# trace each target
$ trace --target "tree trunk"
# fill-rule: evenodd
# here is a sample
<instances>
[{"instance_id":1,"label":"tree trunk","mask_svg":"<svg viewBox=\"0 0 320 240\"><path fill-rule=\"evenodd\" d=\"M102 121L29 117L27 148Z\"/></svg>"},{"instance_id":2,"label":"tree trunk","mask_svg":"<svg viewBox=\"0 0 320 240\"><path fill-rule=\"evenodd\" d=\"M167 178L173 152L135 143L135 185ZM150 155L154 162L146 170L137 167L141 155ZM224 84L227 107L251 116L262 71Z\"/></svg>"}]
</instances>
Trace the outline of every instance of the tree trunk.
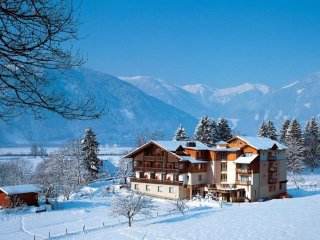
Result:
<instances>
[{"instance_id":1,"label":"tree trunk","mask_svg":"<svg viewBox=\"0 0 320 240\"><path fill-rule=\"evenodd\" d=\"M131 227L132 222L132 218L130 217L128 218L129 222L129 227Z\"/></svg>"}]
</instances>

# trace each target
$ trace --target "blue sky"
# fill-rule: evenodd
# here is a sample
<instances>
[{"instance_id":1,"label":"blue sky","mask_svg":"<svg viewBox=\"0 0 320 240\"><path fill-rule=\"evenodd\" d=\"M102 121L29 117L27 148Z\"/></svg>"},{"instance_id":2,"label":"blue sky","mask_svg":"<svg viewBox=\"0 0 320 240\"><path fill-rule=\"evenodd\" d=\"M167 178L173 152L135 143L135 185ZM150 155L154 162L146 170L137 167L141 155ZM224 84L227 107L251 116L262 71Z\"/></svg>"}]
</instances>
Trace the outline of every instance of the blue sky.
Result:
<instances>
[{"instance_id":1,"label":"blue sky","mask_svg":"<svg viewBox=\"0 0 320 240\"><path fill-rule=\"evenodd\" d=\"M81 50L88 57L85 66L117 76L127 76L146 75L164 79L179 85L197 83L204 83L214 87L230 87L246 82L266 84L273 87L279 87L306 76L320 70L320 1L271 0L261 1L229 0L211 1L165 0L132 1L116 0L83 0L81 8L81 21L80 34L87 37L78 43Z\"/></svg>"}]
</instances>

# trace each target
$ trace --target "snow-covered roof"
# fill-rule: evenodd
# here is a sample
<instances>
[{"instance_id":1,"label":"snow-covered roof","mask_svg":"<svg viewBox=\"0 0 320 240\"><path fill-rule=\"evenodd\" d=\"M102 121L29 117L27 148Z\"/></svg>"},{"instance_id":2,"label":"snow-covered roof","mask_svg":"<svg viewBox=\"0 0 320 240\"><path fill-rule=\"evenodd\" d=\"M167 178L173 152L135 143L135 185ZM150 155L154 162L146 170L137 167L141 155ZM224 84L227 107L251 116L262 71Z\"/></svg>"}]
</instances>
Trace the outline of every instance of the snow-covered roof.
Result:
<instances>
[{"instance_id":1,"label":"snow-covered roof","mask_svg":"<svg viewBox=\"0 0 320 240\"><path fill-rule=\"evenodd\" d=\"M267 150L271 149L276 145L278 149L282 150L286 148L287 147L278 142L269 138L263 137L256 137L242 136L238 136L238 138L239 138L246 142L250 145L259 150Z\"/></svg>"},{"instance_id":2,"label":"snow-covered roof","mask_svg":"<svg viewBox=\"0 0 320 240\"><path fill-rule=\"evenodd\" d=\"M184 148L186 148L198 150L207 150L211 149L211 148L198 141L154 141L154 143L158 144L159 145L165 149L169 151L176 151L179 146L181 146ZM189 142L193 142L195 143L195 147L189 146L187 146L187 143Z\"/></svg>"},{"instance_id":3,"label":"snow-covered roof","mask_svg":"<svg viewBox=\"0 0 320 240\"><path fill-rule=\"evenodd\" d=\"M183 156L181 160L179 161L188 161L192 163L208 163L208 161L200 160L198 160L194 158L191 156Z\"/></svg>"},{"instance_id":4,"label":"snow-covered roof","mask_svg":"<svg viewBox=\"0 0 320 240\"><path fill-rule=\"evenodd\" d=\"M39 193L41 191L41 187L38 185L30 184L26 184L28 185L24 185L6 186L0 187L0 191L1 191L7 194L8 195L16 194L29 193Z\"/></svg>"},{"instance_id":5,"label":"snow-covered roof","mask_svg":"<svg viewBox=\"0 0 320 240\"><path fill-rule=\"evenodd\" d=\"M250 164L253 160L257 158L258 156L257 154L253 154L250 156L245 156L243 155L238 158L234 161L235 163L244 164Z\"/></svg>"},{"instance_id":6,"label":"snow-covered roof","mask_svg":"<svg viewBox=\"0 0 320 240\"><path fill-rule=\"evenodd\" d=\"M241 150L240 148L212 148L211 150L218 152L235 152Z\"/></svg>"},{"instance_id":7,"label":"snow-covered roof","mask_svg":"<svg viewBox=\"0 0 320 240\"><path fill-rule=\"evenodd\" d=\"M215 144L217 145L228 144L228 143L224 141L220 141Z\"/></svg>"}]
</instances>

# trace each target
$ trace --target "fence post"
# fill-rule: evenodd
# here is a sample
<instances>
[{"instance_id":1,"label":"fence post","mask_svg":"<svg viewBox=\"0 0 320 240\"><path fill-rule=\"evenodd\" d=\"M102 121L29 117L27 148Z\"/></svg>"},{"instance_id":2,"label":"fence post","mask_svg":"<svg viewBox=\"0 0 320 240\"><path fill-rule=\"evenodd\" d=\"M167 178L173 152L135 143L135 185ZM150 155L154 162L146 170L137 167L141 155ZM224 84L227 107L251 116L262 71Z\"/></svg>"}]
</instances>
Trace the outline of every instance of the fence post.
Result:
<instances>
[{"instance_id":1,"label":"fence post","mask_svg":"<svg viewBox=\"0 0 320 240\"><path fill-rule=\"evenodd\" d=\"M51 235L49 230L48 238L51 239Z\"/></svg>"},{"instance_id":2,"label":"fence post","mask_svg":"<svg viewBox=\"0 0 320 240\"><path fill-rule=\"evenodd\" d=\"M83 225L83 233L85 230L85 225Z\"/></svg>"},{"instance_id":3,"label":"fence post","mask_svg":"<svg viewBox=\"0 0 320 240\"><path fill-rule=\"evenodd\" d=\"M34 240L36 240L36 236L34 234Z\"/></svg>"},{"instance_id":4,"label":"fence post","mask_svg":"<svg viewBox=\"0 0 320 240\"><path fill-rule=\"evenodd\" d=\"M65 233L66 231L66 236L68 234L67 227Z\"/></svg>"},{"instance_id":5,"label":"fence post","mask_svg":"<svg viewBox=\"0 0 320 240\"><path fill-rule=\"evenodd\" d=\"M103 228L105 225L103 221L103 223Z\"/></svg>"}]
</instances>

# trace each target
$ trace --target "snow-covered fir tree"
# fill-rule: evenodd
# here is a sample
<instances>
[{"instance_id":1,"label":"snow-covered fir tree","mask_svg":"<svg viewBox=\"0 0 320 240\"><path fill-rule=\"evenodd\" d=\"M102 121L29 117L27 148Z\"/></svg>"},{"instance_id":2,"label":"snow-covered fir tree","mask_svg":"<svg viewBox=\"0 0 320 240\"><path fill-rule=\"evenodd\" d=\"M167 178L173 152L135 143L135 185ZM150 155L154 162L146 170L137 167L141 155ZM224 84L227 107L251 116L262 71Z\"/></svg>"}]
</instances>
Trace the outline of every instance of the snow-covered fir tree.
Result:
<instances>
[{"instance_id":1,"label":"snow-covered fir tree","mask_svg":"<svg viewBox=\"0 0 320 240\"><path fill-rule=\"evenodd\" d=\"M184 128L183 127L181 123L180 125L177 129L172 139L172 140L177 141L188 141L189 139L189 138L186 133Z\"/></svg>"},{"instance_id":2,"label":"snow-covered fir tree","mask_svg":"<svg viewBox=\"0 0 320 240\"><path fill-rule=\"evenodd\" d=\"M287 157L287 164L288 170L292 173L293 177L293 180L297 187L298 187L297 176L298 173L302 171L305 167L304 161L305 157L304 146L301 130L301 128L299 122L295 119L293 120L292 120L287 130L285 141L286 143L287 149L286 153Z\"/></svg>"},{"instance_id":3,"label":"snow-covered fir tree","mask_svg":"<svg viewBox=\"0 0 320 240\"><path fill-rule=\"evenodd\" d=\"M268 137L268 133L267 124L266 125L265 121L263 121L260 126L259 129L258 136L261 137Z\"/></svg>"},{"instance_id":4,"label":"snow-covered fir tree","mask_svg":"<svg viewBox=\"0 0 320 240\"><path fill-rule=\"evenodd\" d=\"M81 142L82 146L82 150L84 154L83 159L84 157L84 161L86 164L89 174L86 179L87 181L91 181L96 179L98 178L99 158L98 160L99 145L98 141L96 139L96 135L93 130L91 128L87 129L85 134Z\"/></svg>"},{"instance_id":5,"label":"snow-covered fir tree","mask_svg":"<svg viewBox=\"0 0 320 240\"><path fill-rule=\"evenodd\" d=\"M216 136L217 138L216 126L215 122L208 117L209 116L204 116L199 122L195 130L194 135L194 140L195 140L199 141L208 146L213 146L216 141L217 141Z\"/></svg>"},{"instance_id":6,"label":"snow-covered fir tree","mask_svg":"<svg viewBox=\"0 0 320 240\"><path fill-rule=\"evenodd\" d=\"M319 125L314 117L313 117L306 123L304 131L305 151L305 163L311 170L313 172L315 168L319 167L320 165L320 132Z\"/></svg>"},{"instance_id":7,"label":"snow-covered fir tree","mask_svg":"<svg viewBox=\"0 0 320 240\"><path fill-rule=\"evenodd\" d=\"M287 143L285 142L287 130L291 122L291 121L287 119L288 120L285 120L280 131L280 137L279 139L280 143L285 144Z\"/></svg>"},{"instance_id":8,"label":"snow-covered fir tree","mask_svg":"<svg viewBox=\"0 0 320 240\"><path fill-rule=\"evenodd\" d=\"M267 125L268 133L268 137L273 140L276 140L277 142L277 131L275 127L273 122L270 120L268 120Z\"/></svg>"},{"instance_id":9,"label":"snow-covered fir tree","mask_svg":"<svg viewBox=\"0 0 320 240\"><path fill-rule=\"evenodd\" d=\"M274 126L273 122L270 120L266 121L268 122L263 121L260 126L258 134L259 137L265 137L269 138L273 140L277 140L277 132L275 127Z\"/></svg>"},{"instance_id":10,"label":"snow-covered fir tree","mask_svg":"<svg viewBox=\"0 0 320 240\"><path fill-rule=\"evenodd\" d=\"M218 141L226 141L233 137L232 136L231 130L230 128L227 120L223 118L222 118L218 121L217 125L217 129Z\"/></svg>"}]
</instances>

